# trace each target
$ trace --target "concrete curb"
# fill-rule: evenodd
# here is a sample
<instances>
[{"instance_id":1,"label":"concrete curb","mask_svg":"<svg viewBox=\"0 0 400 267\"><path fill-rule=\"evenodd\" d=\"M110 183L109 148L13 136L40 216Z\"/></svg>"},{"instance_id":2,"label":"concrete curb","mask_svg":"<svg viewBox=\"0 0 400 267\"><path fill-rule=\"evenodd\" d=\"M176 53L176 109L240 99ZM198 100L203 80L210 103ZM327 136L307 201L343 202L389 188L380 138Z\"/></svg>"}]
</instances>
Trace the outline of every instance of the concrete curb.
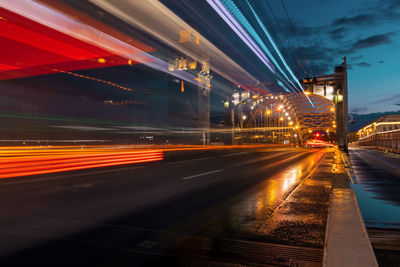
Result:
<instances>
[{"instance_id":1,"label":"concrete curb","mask_svg":"<svg viewBox=\"0 0 400 267\"><path fill-rule=\"evenodd\" d=\"M378 266L378 264L372 247L362 218L354 191L350 188L335 188L332 193L328 215L325 238L323 266L360 266L365 267L374 266ZM341 155L346 172L351 180L351 176L349 170L349 162L348 157Z\"/></svg>"}]
</instances>

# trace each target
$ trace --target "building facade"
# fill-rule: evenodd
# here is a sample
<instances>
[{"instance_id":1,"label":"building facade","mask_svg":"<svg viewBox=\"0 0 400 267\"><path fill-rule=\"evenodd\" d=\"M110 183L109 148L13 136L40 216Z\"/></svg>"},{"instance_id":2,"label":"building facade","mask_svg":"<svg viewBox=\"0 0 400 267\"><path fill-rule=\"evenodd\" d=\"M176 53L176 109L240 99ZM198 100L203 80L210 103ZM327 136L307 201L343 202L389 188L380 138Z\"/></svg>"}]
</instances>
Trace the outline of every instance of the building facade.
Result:
<instances>
[{"instance_id":1,"label":"building facade","mask_svg":"<svg viewBox=\"0 0 400 267\"><path fill-rule=\"evenodd\" d=\"M365 126L361 129L358 132L359 139L360 138L366 137L373 134L388 132L398 130L400 129L400 116L399 114L395 114L393 115L389 115L381 117L380 117L373 122Z\"/></svg>"}]
</instances>

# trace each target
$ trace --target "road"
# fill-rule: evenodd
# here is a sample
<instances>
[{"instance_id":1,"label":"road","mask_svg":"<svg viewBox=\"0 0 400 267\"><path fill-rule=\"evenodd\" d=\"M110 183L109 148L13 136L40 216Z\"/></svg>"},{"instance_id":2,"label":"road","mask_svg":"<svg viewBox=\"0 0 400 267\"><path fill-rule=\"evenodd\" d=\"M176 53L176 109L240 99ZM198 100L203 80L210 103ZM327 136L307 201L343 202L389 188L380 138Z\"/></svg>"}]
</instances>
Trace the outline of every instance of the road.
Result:
<instances>
[{"instance_id":1,"label":"road","mask_svg":"<svg viewBox=\"0 0 400 267\"><path fill-rule=\"evenodd\" d=\"M373 150L358 148L351 148L349 153L353 174L353 187L356 193L362 214L367 227L379 227L400 228L400 156Z\"/></svg>"},{"instance_id":2,"label":"road","mask_svg":"<svg viewBox=\"0 0 400 267\"><path fill-rule=\"evenodd\" d=\"M349 154L351 162L352 177L354 183L351 185L355 192L362 216L368 232L369 238L373 246L378 262L380 266L397 266L400 260L400 256L398 252L400 249L400 197L399 193L400 187L400 157L397 155L376 150L368 149L364 149L361 147L350 147Z\"/></svg>"},{"instance_id":3,"label":"road","mask_svg":"<svg viewBox=\"0 0 400 267\"><path fill-rule=\"evenodd\" d=\"M176 257L193 263L193 259L178 251L194 242L198 245L205 239L187 239L191 237L203 237L213 242L207 246L214 246L209 257L219 253L222 238L234 240L247 244L254 241L261 242L263 237L257 230L298 185L301 181L325 155L326 150L279 147L193 151L168 151L163 161L23 177L0 179L0 249L2 266L32 264L59 266L125 266L150 265L167 261L176 263ZM231 241L230 246L236 246Z\"/></svg>"}]
</instances>

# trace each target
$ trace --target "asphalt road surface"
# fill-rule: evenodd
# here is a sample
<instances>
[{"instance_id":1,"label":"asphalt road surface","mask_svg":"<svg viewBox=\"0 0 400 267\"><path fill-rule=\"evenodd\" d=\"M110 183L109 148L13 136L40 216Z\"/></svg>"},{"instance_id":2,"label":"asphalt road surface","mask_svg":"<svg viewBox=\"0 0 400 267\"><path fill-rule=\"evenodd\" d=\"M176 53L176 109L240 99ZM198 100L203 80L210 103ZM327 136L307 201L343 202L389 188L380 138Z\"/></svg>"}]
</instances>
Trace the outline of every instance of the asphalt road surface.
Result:
<instances>
[{"instance_id":1,"label":"asphalt road surface","mask_svg":"<svg viewBox=\"0 0 400 267\"><path fill-rule=\"evenodd\" d=\"M353 174L353 179L354 185L352 185L356 193L362 214L367 227L379 227L400 228L400 156L375 150L356 148L351 148L349 152Z\"/></svg>"},{"instance_id":2,"label":"asphalt road surface","mask_svg":"<svg viewBox=\"0 0 400 267\"><path fill-rule=\"evenodd\" d=\"M379 265L380 266L398 266L400 259L400 194L400 156L393 154L371 149L364 149L360 147L353 147L348 151L350 156L353 181L352 187L355 191L360 209L368 232L369 238L373 246Z\"/></svg>"},{"instance_id":3,"label":"asphalt road surface","mask_svg":"<svg viewBox=\"0 0 400 267\"><path fill-rule=\"evenodd\" d=\"M203 265L194 257L181 252L183 247L196 243L197 255L201 254L201 244L212 248L207 257L211 259L220 252L222 238L232 240L230 250L240 245L247 258L251 257L251 249L243 249L263 240L256 230L274 211L296 187L326 153L326 149L308 149L281 147L266 148L210 150L202 151L176 151L166 152L164 161L34 176L5 179L0 180L0 266L36 265L69 266L113 266L164 265L181 263ZM271 247L271 249L285 250L284 244L280 247ZM229 259L229 263L235 263L236 259Z\"/></svg>"}]
</instances>

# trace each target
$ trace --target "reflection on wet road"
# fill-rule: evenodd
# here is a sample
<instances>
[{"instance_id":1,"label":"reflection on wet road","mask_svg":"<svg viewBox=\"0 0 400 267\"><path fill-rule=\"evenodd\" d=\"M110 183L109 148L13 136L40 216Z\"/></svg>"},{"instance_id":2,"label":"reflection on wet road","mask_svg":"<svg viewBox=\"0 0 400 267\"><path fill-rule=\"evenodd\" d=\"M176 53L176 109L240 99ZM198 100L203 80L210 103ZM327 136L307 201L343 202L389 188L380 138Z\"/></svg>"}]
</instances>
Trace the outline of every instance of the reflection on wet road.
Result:
<instances>
[{"instance_id":1,"label":"reflection on wet road","mask_svg":"<svg viewBox=\"0 0 400 267\"><path fill-rule=\"evenodd\" d=\"M400 228L400 157L379 151L355 148L351 148L349 153L353 174L354 183L352 187L356 193L358 201L366 226L369 227Z\"/></svg>"},{"instance_id":2,"label":"reflection on wet road","mask_svg":"<svg viewBox=\"0 0 400 267\"><path fill-rule=\"evenodd\" d=\"M78 173L65 173L0 180L0 237L0 250L5 264L33 262L39 259L49 264L71 266L79 260L80 264L113 266L118 263L138 265L157 262L160 258L165 264L165 257L176 259L189 258L190 262L203 257L229 260L232 252L241 251L235 262L243 262L248 258L255 262L265 262L265 251L286 255L286 261L295 257L300 261L321 262L327 212L329 199L332 164L324 160L333 160L333 154L324 149L309 150L285 147L232 149L202 151L171 151L165 153L165 161L132 165L123 168L111 167ZM269 263L276 263L272 255ZM313 170L320 163L321 169Z\"/></svg>"}]
</instances>

